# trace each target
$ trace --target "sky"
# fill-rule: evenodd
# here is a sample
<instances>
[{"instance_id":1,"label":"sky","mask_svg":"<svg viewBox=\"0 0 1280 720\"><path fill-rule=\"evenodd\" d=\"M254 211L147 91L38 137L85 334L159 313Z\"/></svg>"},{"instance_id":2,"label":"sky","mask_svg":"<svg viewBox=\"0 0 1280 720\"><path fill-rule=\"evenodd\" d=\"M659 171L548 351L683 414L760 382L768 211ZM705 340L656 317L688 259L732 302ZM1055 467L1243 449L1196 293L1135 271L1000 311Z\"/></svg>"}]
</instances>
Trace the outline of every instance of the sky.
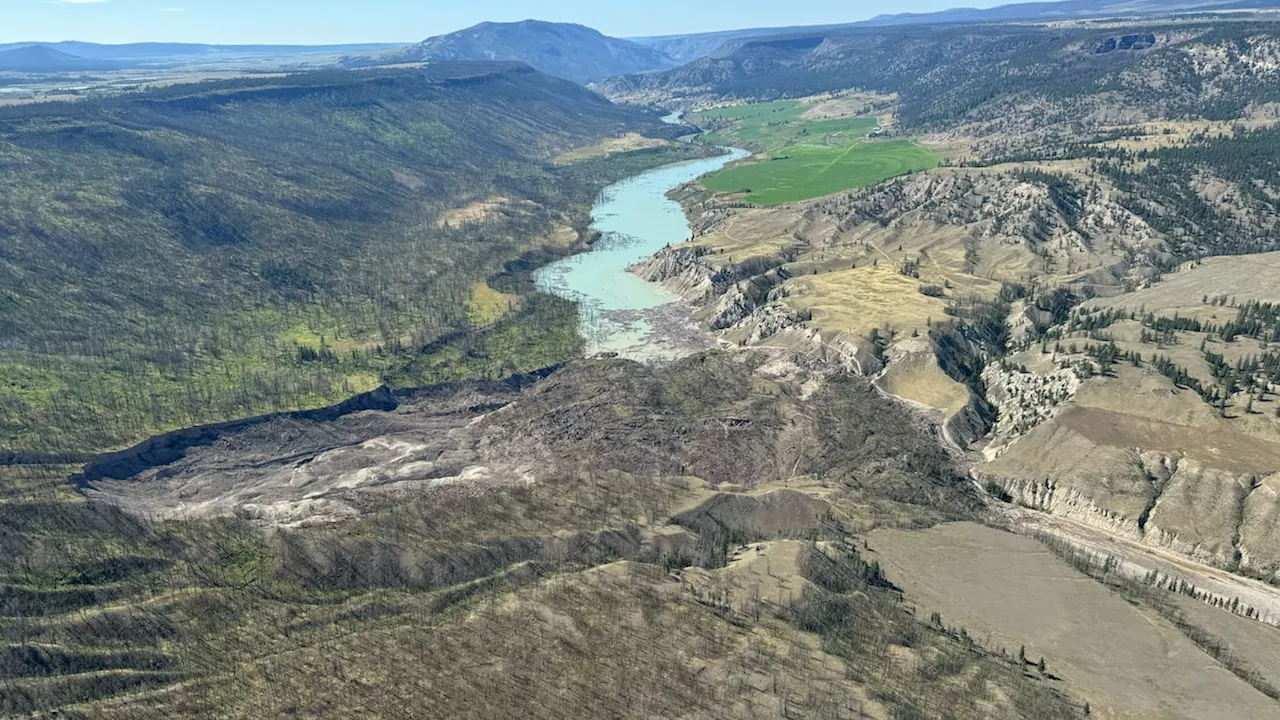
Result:
<instances>
[{"instance_id":1,"label":"sky","mask_svg":"<svg viewBox=\"0 0 1280 720\"><path fill-rule=\"evenodd\" d=\"M0 43L72 40L107 43L153 41L234 44L328 44L378 42L413 42L487 21L513 21L531 18L585 24L610 35L625 37L701 32L727 29L853 22L884 13L936 11L957 5L987 7L1004 3L993 0L0 0Z\"/></svg>"}]
</instances>

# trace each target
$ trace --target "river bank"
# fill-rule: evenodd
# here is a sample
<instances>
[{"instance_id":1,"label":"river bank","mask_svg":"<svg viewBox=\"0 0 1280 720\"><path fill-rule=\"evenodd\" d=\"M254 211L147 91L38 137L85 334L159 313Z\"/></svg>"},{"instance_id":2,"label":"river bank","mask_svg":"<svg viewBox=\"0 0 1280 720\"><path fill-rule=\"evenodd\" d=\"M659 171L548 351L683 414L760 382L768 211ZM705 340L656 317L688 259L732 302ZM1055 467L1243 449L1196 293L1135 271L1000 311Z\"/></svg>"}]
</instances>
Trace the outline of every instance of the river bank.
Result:
<instances>
[{"instance_id":1,"label":"river bank","mask_svg":"<svg viewBox=\"0 0 1280 720\"><path fill-rule=\"evenodd\" d=\"M638 361L668 360L717 345L713 335L693 322L693 308L682 302L680 297L634 275L628 268L669 246L687 241L693 236L682 206L666 196L671 190L746 156L746 151L734 149L719 156L674 164L645 172L604 189L592 210L592 228L601 236L590 251L559 260L537 271L534 281L539 290L580 303L580 331L587 343L587 354L611 353Z\"/></svg>"}]
</instances>

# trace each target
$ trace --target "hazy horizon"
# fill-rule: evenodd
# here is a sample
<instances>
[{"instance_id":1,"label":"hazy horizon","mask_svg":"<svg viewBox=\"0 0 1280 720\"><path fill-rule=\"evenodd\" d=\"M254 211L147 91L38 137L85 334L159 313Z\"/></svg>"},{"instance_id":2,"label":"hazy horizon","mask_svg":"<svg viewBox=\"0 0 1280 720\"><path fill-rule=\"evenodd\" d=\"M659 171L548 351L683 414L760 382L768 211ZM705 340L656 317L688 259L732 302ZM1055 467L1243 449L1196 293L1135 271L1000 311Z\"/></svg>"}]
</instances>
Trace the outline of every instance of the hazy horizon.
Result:
<instances>
[{"instance_id":1,"label":"hazy horizon","mask_svg":"<svg viewBox=\"0 0 1280 720\"><path fill-rule=\"evenodd\" d=\"M0 43L76 41L111 44L147 42L270 45L321 45L417 42L427 37L456 31L485 21L508 22L532 19L583 24L611 36L635 37L721 31L755 27L794 26L855 22L886 13L929 12L961 6L990 7L1006 3L995 0L905 0L899 3L796 0L792 3L751 6L725 0L709 0L693 6L680 0L652 0L606 4L569 0L553 0L537 3L508 0L483 0L460 7L452 4L440 7L400 0L365 0L357 4L348 0L276 0L265 3L234 0L17 0L0 29Z\"/></svg>"}]
</instances>

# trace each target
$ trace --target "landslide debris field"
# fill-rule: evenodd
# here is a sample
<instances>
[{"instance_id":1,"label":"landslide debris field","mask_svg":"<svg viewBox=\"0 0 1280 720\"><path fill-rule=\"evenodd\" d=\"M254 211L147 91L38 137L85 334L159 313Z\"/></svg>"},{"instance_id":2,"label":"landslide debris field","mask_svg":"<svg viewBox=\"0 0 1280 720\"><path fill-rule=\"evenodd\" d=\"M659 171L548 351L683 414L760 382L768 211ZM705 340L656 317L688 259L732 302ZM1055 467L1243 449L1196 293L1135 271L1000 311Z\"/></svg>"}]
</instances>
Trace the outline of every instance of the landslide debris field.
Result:
<instances>
[{"instance_id":1,"label":"landslide debris field","mask_svg":"<svg viewBox=\"0 0 1280 720\"><path fill-rule=\"evenodd\" d=\"M1276 278L1277 136L1273 76L1255 71L1276 46L1273 22L1207 27L1191 21L1156 32L1154 45L1117 57L1107 36L1134 29L1120 20L1106 27L1005 28L958 42L938 28L822 32L777 43L747 43L685 68L604 83L615 96L690 106L716 143L737 141L775 159L729 168L760 173L784 158L803 124L843 121L802 115L833 98L821 93L796 102L799 91L837 94L852 78L889 98L884 105L851 111L878 120L878 135L918 138L944 156L943 166L775 205L754 197L769 181L690 184L677 192L695 226L694 240L662 251L635 272L696 304L695 315L729 345L780 352L861 374L936 422L941 440L967 457L969 474L1003 524L1031 535L1044 534L1072 563L1016 558L989 566L949 554L949 535L899 566L906 595L937 593L929 612L959 613L1005 643L1062 645L1062 678L1091 699L1094 713L1120 717L1267 717L1275 713L1274 657L1237 624L1257 623L1257 636L1268 637L1278 619L1280 460L1280 295ZM1155 634L1097 637L1100 646L1124 636L1114 654L1153 653L1143 664L1090 665L1091 648L1055 634L1084 621L1055 603L1061 592L1118 628L1141 623ZM989 587L1016 595L1020 586L1041 587L1038 607L980 596ZM1153 86L1179 76L1178 97L1153 98ZM974 584L924 560L948 557ZM1179 697L1190 686L1222 701ZM984 618L978 610L989 605L1006 613Z\"/></svg>"},{"instance_id":2,"label":"landslide debris field","mask_svg":"<svg viewBox=\"0 0 1280 720\"><path fill-rule=\"evenodd\" d=\"M368 714L401 717L405 697L415 697L415 712L462 717L558 717L599 714L713 717L782 717L800 707L818 717L1082 717L1082 703L1062 685L952 629L934 627L912 615L878 567L862 559L860 535L877 526L913 527L977 516L978 494L921 426L859 379L842 375L818 384L803 370L757 354L709 352L658 369L620 360L580 361L525 389L509 384L463 384L422 391L389 410L366 410L324 420L284 417L201 440L181 457L122 479L103 479L134 459L93 469L92 502L46 499L38 516L8 515L26 545L4 554L9 610L43 608L35 620L0 619L7 640L41 650L10 658L4 712L60 708L86 716L143 717L212 712L231 717ZM89 669L92 673L48 678L46 664ZM133 516L184 517L186 522L136 523Z\"/></svg>"},{"instance_id":3,"label":"landslide debris field","mask_svg":"<svg viewBox=\"0 0 1280 720\"><path fill-rule=\"evenodd\" d=\"M805 29L731 44L681 67L600 81L592 87L630 108L518 64L468 63L238 79L78 103L0 107L0 232L12 240L0 255L0 375L0 716L107 718L462 717L885 718L1266 718L1280 715L1280 260L1279 25L1268 15L1235 14L1096 22ZM587 209L604 186L659 164L708 156L718 143L749 148L755 157L675 190L696 235L632 269L691 302L693 318L726 347L655 365L583 355L577 307L535 291L533 271L594 242ZM682 112L710 133L659 123L656 109Z\"/></svg>"},{"instance_id":4,"label":"landslide debris field","mask_svg":"<svg viewBox=\"0 0 1280 720\"><path fill-rule=\"evenodd\" d=\"M147 459L123 455L90 469L90 495L139 516L186 519L153 539L140 528L135 555L176 551L180 566L137 570L134 578L109 584L122 623L163 622L178 635L159 646L131 634L126 642L161 656L179 685L81 708L136 716L225 703L238 718L301 712L391 711L383 688L422 689L432 712L508 718L532 687L547 718L600 708L705 717L774 717L801 706L820 717L901 717L1082 717L1086 701L1098 717L1118 717L1143 703L1176 703L1184 692L1173 679L1134 696L1102 682L1084 658L1092 637L1157 676L1175 679L1216 664L1172 628L1153 628L1123 601L1028 540L970 524L933 524L985 516L979 494L911 414L854 376L817 377L777 356L754 353L703 353L661 368L610 359L577 362L536 383L463 383L402 396L393 410L365 410L323 420L291 416L201 439L174 460L131 473ZM1223 669L1197 679L1201 702L1250 715L1273 702ZM81 607L64 580L61 607L40 621L36 638L61 643ZM314 687L302 679L315 669L365 680ZM184 635L192 612L215 613L220 627ZM1048 660L1048 673L1017 657L1016 642ZM44 684L27 670L32 694L13 708L37 707ZM1086 617L1125 627L1111 635L1086 627ZM661 677L684 678L678 690L662 689ZM990 599L990 615L967 606ZM47 536L51 548L70 539Z\"/></svg>"}]
</instances>

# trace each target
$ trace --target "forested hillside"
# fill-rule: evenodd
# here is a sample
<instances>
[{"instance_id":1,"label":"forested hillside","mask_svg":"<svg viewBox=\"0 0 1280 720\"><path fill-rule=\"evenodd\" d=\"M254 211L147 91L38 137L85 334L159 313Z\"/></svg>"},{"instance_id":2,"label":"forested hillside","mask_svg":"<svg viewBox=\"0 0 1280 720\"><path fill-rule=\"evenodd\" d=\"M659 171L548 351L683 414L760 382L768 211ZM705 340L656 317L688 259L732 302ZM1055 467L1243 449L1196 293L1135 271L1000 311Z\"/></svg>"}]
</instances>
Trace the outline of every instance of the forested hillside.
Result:
<instances>
[{"instance_id":1,"label":"forested hillside","mask_svg":"<svg viewBox=\"0 0 1280 720\"><path fill-rule=\"evenodd\" d=\"M1280 97L1280 82L1269 69L1280 48L1280 32L1275 23L1256 19L1171 21L1155 19L1030 25L977 25L839 29L748 39L676 69L611 79L598 86L608 96L633 100L684 103L793 98L850 88L898 95L898 120L909 130L966 131L979 136L1000 136L1001 151L1062 145L1097 127L1161 118L1233 119Z\"/></svg>"},{"instance_id":2,"label":"forested hillside","mask_svg":"<svg viewBox=\"0 0 1280 720\"><path fill-rule=\"evenodd\" d=\"M552 163L557 152L629 131L668 131L651 115L613 105L590 92L519 65L439 64L426 71L341 72L185 85L103 101L11 107L0 110L0 277L0 448L11 453L93 453L163 429L335 401L392 379L411 384L454 376L534 369L563 360L577 350L574 309L546 298L520 299L531 290L521 272L542 254L563 252L586 236L586 206L601 186L627 172L692 151L657 148L604 162ZM471 218L459 207L500 197L506 209ZM514 343L511 334L537 330L537 337Z\"/></svg>"}]
</instances>

